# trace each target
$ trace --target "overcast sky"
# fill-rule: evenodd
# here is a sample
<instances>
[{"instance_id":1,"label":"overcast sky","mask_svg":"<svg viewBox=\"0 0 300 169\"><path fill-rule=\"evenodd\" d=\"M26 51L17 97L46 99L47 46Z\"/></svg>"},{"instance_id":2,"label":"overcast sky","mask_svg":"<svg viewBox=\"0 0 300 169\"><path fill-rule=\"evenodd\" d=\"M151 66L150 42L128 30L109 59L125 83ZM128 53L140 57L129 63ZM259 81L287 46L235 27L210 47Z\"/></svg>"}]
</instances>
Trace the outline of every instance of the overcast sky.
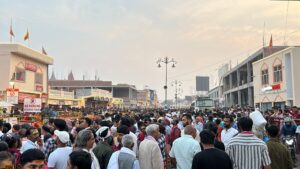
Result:
<instances>
[{"instance_id":1,"label":"overcast sky","mask_svg":"<svg viewBox=\"0 0 300 169\"><path fill-rule=\"evenodd\" d=\"M57 0L0 0L0 42L9 42L9 28L11 17L13 22L13 29L16 36L14 42L26 45L22 39L28 27L30 34L30 47L36 50L41 50L42 45L54 59L54 64L51 68L58 78L66 77L69 71L73 70L76 79L82 79L83 73L93 80L96 70L101 80L110 80L114 83L126 83L135 85L141 89L146 85L158 91L159 97L163 100L164 70L157 68L156 60L161 57L168 56L175 59L178 63L176 68L169 70L169 82L176 79L182 81L183 95L190 95L195 88L195 75L206 75L211 76L211 88L217 84L217 78L216 73L219 66L231 60L234 65L262 46L262 36L265 21L265 27L266 45L272 33L274 45L282 45L285 33L288 45L300 45L300 2L290 2L287 9L287 2L281 2L265 0L215 0L211 1L197 0ZM173 97L174 92L170 91L169 98Z\"/></svg>"}]
</instances>

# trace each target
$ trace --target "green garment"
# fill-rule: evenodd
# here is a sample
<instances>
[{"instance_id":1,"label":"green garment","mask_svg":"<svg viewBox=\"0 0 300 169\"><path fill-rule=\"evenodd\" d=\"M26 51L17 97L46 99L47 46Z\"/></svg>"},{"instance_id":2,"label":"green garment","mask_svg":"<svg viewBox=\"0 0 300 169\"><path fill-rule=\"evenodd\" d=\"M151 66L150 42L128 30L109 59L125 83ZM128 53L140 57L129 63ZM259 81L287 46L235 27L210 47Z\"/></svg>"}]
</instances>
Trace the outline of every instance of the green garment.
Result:
<instances>
[{"instance_id":1,"label":"green garment","mask_svg":"<svg viewBox=\"0 0 300 169\"><path fill-rule=\"evenodd\" d=\"M111 156L113 154L113 150L111 146L108 143L104 142L99 142L95 148L94 147L93 152L97 158L100 165L100 168L103 169L107 169L108 164Z\"/></svg>"},{"instance_id":2,"label":"green garment","mask_svg":"<svg viewBox=\"0 0 300 169\"><path fill-rule=\"evenodd\" d=\"M269 154L271 161L271 168L274 169L293 169L293 164L290 152L285 145L282 144L278 138L270 138L270 139L267 143Z\"/></svg>"}]
</instances>

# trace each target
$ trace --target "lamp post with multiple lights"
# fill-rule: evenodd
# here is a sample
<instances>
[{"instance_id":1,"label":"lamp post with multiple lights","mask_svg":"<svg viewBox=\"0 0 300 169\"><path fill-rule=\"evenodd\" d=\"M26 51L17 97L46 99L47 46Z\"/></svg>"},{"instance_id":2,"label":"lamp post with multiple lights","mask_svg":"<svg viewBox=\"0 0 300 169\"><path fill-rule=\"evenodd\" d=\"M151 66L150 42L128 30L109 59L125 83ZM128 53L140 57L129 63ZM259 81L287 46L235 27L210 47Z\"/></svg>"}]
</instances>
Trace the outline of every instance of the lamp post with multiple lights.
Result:
<instances>
[{"instance_id":1,"label":"lamp post with multiple lights","mask_svg":"<svg viewBox=\"0 0 300 169\"><path fill-rule=\"evenodd\" d=\"M172 68L175 68L175 66L177 63L173 58L165 57L163 58L161 58L157 60L158 69L159 68L163 67L161 65L161 64L165 64L165 84L164 88L165 92L165 108L167 108L167 97L168 81L167 83L168 77L168 64L172 64Z\"/></svg>"}]
</instances>

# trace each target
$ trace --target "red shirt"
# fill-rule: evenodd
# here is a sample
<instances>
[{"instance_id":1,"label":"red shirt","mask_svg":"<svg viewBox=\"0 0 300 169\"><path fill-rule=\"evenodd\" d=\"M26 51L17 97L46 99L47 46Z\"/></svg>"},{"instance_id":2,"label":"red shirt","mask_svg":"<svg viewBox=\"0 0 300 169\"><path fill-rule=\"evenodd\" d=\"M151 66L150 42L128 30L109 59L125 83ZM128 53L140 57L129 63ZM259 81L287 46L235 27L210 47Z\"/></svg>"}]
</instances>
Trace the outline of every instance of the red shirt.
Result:
<instances>
[{"instance_id":1,"label":"red shirt","mask_svg":"<svg viewBox=\"0 0 300 169\"><path fill-rule=\"evenodd\" d=\"M291 113L294 119L300 119L300 114L297 112L293 112Z\"/></svg>"},{"instance_id":2,"label":"red shirt","mask_svg":"<svg viewBox=\"0 0 300 169\"><path fill-rule=\"evenodd\" d=\"M145 133L141 132L138 134L138 141L140 141L140 142L144 140L145 138Z\"/></svg>"}]
</instances>

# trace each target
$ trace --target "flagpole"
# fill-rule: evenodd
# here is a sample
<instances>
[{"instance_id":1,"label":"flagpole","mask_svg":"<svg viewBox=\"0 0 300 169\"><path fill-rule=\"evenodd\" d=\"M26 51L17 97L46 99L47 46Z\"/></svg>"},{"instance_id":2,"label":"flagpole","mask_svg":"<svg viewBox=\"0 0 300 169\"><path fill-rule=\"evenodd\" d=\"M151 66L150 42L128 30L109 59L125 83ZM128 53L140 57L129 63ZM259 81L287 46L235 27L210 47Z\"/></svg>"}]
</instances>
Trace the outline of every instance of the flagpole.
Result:
<instances>
[{"instance_id":1,"label":"flagpole","mask_svg":"<svg viewBox=\"0 0 300 169\"><path fill-rule=\"evenodd\" d=\"M26 34L28 37L27 41L28 39L28 47L30 47L30 38L28 28L27 29L27 33Z\"/></svg>"},{"instance_id":2,"label":"flagpole","mask_svg":"<svg viewBox=\"0 0 300 169\"><path fill-rule=\"evenodd\" d=\"M12 16L11 19L10 30L11 32L12 30ZM11 42L12 44L12 36L10 31L10 44Z\"/></svg>"},{"instance_id":3,"label":"flagpole","mask_svg":"<svg viewBox=\"0 0 300 169\"><path fill-rule=\"evenodd\" d=\"M263 35L263 49L262 47L263 51L263 59L265 56L264 48L265 46L265 22L264 22Z\"/></svg>"}]
</instances>

